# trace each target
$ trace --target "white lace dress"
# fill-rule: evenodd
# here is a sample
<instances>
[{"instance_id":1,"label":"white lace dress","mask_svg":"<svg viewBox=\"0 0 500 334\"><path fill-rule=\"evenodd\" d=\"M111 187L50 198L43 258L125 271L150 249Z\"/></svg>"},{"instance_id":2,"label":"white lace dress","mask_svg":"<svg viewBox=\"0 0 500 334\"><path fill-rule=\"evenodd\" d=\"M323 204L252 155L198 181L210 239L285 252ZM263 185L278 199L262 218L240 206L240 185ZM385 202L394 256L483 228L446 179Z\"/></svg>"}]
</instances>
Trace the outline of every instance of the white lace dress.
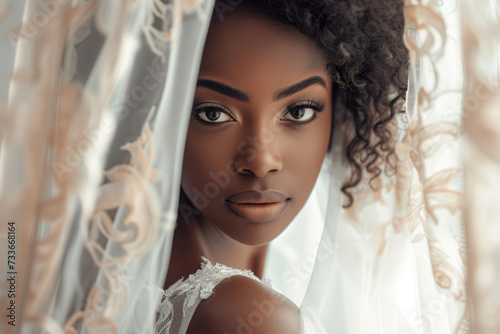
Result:
<instances>
[{"instance_id":1,"label":"white lace dress","mask_svg":"<svg viewBox=\"0 0 500 334\"><path fill-rule=\"evenodd\" d=\"M206 299L210 297L214 288L225 279L237 275L245 276L256 280L271 288L271 281L266 277L262 281L249 270L242 270L234 269L218 263L214 264L202 256L201 268L196 273L192 274L186 279L181 279L164 291L160 288L156 288L163 291L162 295L156 309L157 315L155 326L155 333L162 334L185 334L194 313L201 300Z\"/></svg>"}]
</instances>

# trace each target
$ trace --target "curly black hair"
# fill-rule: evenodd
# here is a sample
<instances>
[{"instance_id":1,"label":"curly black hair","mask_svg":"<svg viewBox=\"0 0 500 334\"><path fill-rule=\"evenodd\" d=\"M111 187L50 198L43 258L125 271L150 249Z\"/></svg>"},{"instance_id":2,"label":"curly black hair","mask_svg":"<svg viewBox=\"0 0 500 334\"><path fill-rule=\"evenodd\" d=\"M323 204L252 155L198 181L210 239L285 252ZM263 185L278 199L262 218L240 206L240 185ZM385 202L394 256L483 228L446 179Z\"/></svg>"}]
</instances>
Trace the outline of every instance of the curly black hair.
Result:
<instances>
[{"instance_id":1,"label":"curly black hair","mask_svg":"<svg viewBox=\"0 0 500 334\"><path fill-rule=\"evenodd\" d=\"M267 18L279 23L290 25L315 42L328 60L327 69L331 76L333 87L334 105L344 112L342 121L352 125L352 134L347 140L345 154L352 168L350 178L344 182L341 190L347 196L348 202L344 207L350 207L354 200L352 193L353 188L357 186L366 172L370 175L370 187L374 188L372 182L384 171L387 175L396 171L394 145L396 140L395 131L395 115L404 111L404 103L407 89L409 54L403 39L405 27L404 12L404 0L231 0L217 0L211 21L216 24L233 13L243 12Z\"/></svg>"}]
</instances>

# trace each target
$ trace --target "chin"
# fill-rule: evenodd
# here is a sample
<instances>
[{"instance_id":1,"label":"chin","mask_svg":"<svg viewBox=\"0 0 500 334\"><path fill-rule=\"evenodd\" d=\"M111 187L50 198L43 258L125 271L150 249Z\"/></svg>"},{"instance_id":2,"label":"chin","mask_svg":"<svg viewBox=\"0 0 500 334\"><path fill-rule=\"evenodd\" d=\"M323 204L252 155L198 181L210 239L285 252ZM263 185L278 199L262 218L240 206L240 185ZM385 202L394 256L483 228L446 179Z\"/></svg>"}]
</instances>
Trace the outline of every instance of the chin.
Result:
<instances>
[{"instance_id":1,"label":"chin","mask_svg":"<svg viewBox=\"0 0 500 334\"><path fill-rule=\"evenodd\" d=\"M237 223L233 220L230 226L219 226L219 230L228 237L244 245L255 247L264 246L268 244L276 238L287 228L291 221L288 217L281 217L280 219L276 219L271 221L258 223L245 221L240 221Z\"/></svg>"}]
</instances>

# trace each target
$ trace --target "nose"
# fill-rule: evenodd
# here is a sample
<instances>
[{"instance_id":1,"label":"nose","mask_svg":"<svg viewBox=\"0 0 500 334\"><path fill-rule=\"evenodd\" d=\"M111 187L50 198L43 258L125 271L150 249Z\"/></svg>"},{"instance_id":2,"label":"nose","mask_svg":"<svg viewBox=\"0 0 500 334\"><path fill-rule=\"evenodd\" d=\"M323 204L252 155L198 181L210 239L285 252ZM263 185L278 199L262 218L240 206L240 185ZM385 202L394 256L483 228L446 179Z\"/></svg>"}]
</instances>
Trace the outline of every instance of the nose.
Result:
<instances>
[{"instance_id":1,"label":"nose","mask_svg":"<svg viewBox=\"0 0 500 334\"><path fill-rule=\"evenodd\" d=\"M237 155L235 161L235 169L239 174L246 175L253 175L260 178L264 177L268 173L281 171L283 165L276 140L266 140L263 138L250 137L249 139L242 142L238 146Z\"/></svg>"}]
</instances>

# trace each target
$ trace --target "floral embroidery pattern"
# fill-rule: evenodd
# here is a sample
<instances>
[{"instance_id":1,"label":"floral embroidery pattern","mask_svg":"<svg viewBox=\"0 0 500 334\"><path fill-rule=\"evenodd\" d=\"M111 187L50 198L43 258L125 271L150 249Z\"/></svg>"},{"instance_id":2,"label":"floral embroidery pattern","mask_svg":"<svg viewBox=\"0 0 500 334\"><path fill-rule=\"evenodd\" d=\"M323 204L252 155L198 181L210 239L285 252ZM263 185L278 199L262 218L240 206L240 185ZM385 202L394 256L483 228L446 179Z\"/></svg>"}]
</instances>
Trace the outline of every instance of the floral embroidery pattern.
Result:
<instances>
[{"instance_id":1,"label":"floral embroidery pattern","mask_svg":"<svg viewBox=\"0 0 500 334\"><path fill-rule=\"evenodd\" d=\"M183 317L186 317L187 312L198 304L201 300L208 299L212 294L214 288L225 279L238 275L248 277L261 282L267 287L272 288L272 284L270 278L265 278L261 281L251 270L243 270L231 268L219 263L213 263L204 257L202 259L201 268L196 271L196 273L192 274L186 279L181 279L164 291L162 299L157 308L158 314L156 330L162 333L168 333L172 323L174 310L172 300L180 296L185 296L182 306L183 312ZM158 330L160 326L162 331Z\"/></svg>"}]
</instances>

